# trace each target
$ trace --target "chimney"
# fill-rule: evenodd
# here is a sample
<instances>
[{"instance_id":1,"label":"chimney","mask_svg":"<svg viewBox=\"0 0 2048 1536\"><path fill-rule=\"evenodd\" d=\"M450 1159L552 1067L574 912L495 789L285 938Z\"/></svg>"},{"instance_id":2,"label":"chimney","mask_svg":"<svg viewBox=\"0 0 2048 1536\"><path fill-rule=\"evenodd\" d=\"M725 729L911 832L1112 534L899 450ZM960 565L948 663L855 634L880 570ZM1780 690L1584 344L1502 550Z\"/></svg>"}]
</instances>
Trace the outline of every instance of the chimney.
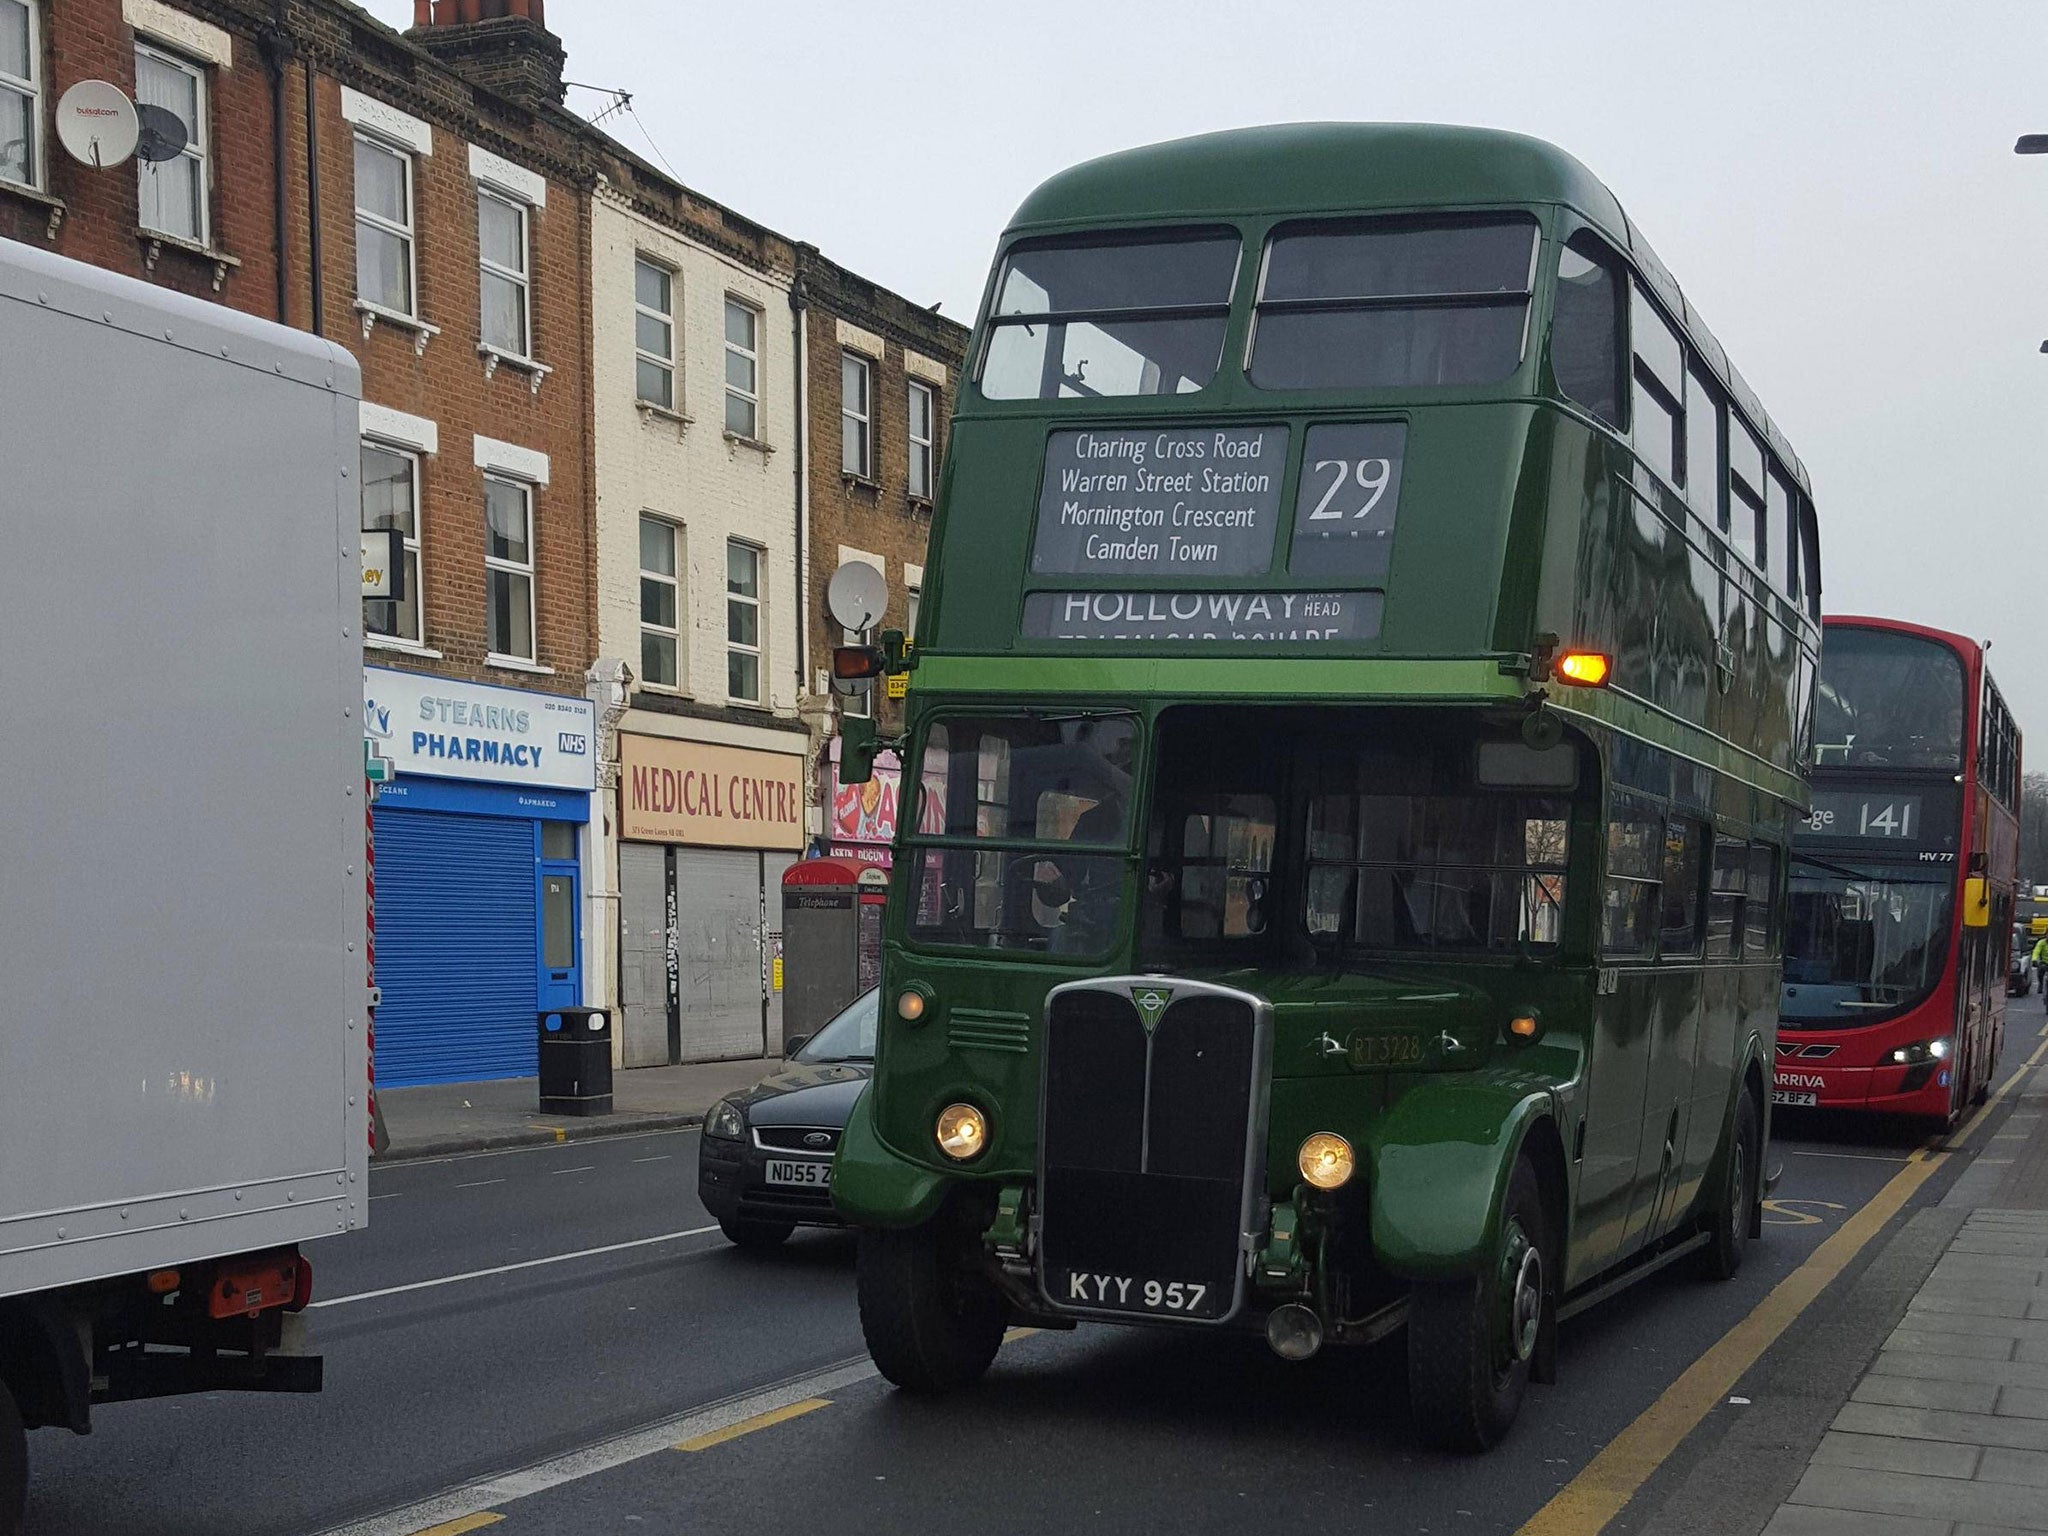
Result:
<instances>
[{"instance_id":1,"label":"chimney","mask_svg":"<svg viewBox=\"0 0 2048 1536\"><path fill-rule=\"evenodd\" d=\"M545 28L544 0L414 0L414 27L405 35L473 84L532 107L544 103L559 103L564 99L563 73L567 56L559 38Z\"/></svg>"}]
</instances>

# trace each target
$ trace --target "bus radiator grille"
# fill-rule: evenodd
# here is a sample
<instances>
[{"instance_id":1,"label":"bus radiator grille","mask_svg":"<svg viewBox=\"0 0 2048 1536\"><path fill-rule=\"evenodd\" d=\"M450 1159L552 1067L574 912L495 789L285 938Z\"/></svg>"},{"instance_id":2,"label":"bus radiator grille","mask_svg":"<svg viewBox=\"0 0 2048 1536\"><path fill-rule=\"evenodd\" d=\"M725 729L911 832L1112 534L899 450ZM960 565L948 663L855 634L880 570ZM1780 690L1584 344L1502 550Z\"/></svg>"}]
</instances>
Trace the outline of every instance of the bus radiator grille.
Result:
<instances>
[{"instance_id":1,"label":"bus radiator grille","mask_svg":"<svg viewBox=\"0 0 2048 1536\"><path fill-rule=\"evenodd\" d=\"M1195 993L1170 1002L1149 1035L1131 998L1111 991L1073 990L1055 995L1048 1011L1040 1172L1041 1272L1047 1298L1061 1309L1208 1321L1219 1321L1235 1310L1250 1120L1258 1100L1256 1022L1250 1005L1234 998ZM1147 1303L1154 1292L1183 1299L1181 1307Z\"/></svg>"}]
</instances>

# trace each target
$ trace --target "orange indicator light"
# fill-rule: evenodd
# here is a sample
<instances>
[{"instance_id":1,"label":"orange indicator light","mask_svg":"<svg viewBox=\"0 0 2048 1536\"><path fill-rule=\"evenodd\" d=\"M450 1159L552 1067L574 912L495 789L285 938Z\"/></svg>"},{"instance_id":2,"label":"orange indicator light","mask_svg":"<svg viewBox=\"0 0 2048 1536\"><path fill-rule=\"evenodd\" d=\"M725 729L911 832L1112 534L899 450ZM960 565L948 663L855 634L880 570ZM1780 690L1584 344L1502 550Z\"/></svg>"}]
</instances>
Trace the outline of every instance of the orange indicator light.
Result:
<instances>
[{"instance_id":1,"label":"orange indicator light","mask_svg":"<svg viewBox=\"0 0 2048 1536\"><path fill-rule=\"evenodd\" d=\"M1563 654L1558 660L1555 667L1556 676L1562 682L1578 686L1593 687L1605 686L1609 678L1611 667L1610 659L1602 653L1570 651Z\"/></svg>"},{"instance_id":2,"label":"orange indicator light","mask_svg":"<svg viewBox=\"0 0 2048 1536\"><path fill-rule=\"evenodd\" d=\"M1538 1022L1533 1014L1521 1014L1511 1020L1509 1027L1511 1034L1519 1038L1534 1038L1538 1029Z\"/></svg>"}]
</instances>

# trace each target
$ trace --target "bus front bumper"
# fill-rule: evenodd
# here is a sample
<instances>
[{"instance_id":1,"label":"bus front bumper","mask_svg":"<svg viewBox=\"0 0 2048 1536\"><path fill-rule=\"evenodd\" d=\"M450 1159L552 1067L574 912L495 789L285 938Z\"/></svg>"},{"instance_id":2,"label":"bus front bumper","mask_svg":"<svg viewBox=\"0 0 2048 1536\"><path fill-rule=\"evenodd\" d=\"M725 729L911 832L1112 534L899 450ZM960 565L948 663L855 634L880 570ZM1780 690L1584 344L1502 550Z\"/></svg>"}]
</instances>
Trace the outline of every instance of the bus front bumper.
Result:
<instances>
[{"instance_id":1,"label":"bus front bumper","mask_svg":"<svg viewBox=\"0 0 2048 1536\"><path fill-rule=\"evenodd\" d=\"M1803 1064L1797 1069L1780 1069L1773 1079L1773 1102L1780 1108L1808 1107L1863 1110L1877 1113L1944 1117L1949 1113L1953 1064L1946 1060L1907 1066L1885 1064L1876 1067L1818 1066Z\"/></svg>"}]
</instances>

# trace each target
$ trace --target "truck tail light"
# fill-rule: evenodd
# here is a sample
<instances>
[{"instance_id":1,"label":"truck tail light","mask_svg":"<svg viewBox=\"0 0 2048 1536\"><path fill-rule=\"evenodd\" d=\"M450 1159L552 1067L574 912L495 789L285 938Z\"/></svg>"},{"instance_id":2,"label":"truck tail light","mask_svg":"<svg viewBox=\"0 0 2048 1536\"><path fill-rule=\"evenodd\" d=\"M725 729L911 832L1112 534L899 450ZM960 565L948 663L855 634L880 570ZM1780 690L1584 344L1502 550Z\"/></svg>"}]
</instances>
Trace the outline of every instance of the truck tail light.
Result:
<instances>
[{"instance_id":1,"label":"truck tail light","mask_svg":"<svg viewBox=\"0 0 2048 1536\"><path fill-rule=\"evenodd\" d=\"M310 1304L313 1294L313 1272L310 1261L298 1255L292 1298L286 1305L288 1310L295 1313L303 1310Z\"/></svg>"},{"instance_id":2,"label":"truck tail light","mask_svg":"<svg viewBox=\"0 0 2048 1536\"><path fill-rule=\"evenodd\" d=\"M209 1315L216 1319L256 1315L265 1310L290 1305L298 1295L304 1262L295 1249L286 1249L222 1262L209 1289ZM310 1288L310 1274L304 1282Z\"/></svg>"}]
</instances>

